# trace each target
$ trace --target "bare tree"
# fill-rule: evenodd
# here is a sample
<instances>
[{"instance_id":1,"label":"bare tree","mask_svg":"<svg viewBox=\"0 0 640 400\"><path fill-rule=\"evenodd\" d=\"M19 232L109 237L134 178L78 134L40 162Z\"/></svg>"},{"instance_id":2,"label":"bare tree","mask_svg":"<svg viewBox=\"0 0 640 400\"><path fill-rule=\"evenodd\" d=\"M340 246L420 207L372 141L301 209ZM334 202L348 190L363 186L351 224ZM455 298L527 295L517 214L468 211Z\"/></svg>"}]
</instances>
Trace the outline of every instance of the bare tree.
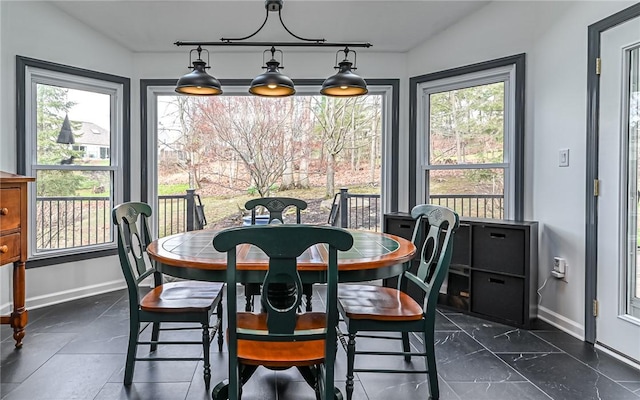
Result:
<instances>
[{"instance_id":1,"label":"bare tree","mask_svg":"<svg viewBox=\"0 0 640 400\"><path fill-rule=\"evenodd\" d=\"M309 176L310 174L310 167L313 150L317 148L317 142L314 142L313 132L315 122L311 107L313 96L297 97L296 120L295 130L298 144L299 142L298 151L299 160L298 167L298 179L297 186L301 188L309 188L311 184Z\"/></svg>"},{"instance_id":2,"label":"bare tree","mask_svg":"<svg viewBox=\"0 0 640 400\"><path fill-rule=\"evenodd\" d=\"M212 152L217 162L233 165L234 158L239 159L248 174L247 186L254 188L261 197L268 196L271 190L282 178L288 163L293 163L295 152L290 151L287 141L291 138L292 122L290 116L293 110L292 101L285 99L265 99L253 97L233 97L208 98L200 109L199 123L203 129L212 133ZM219 168L218 172L223 176L228 173L226 168ZM238 180L243 179L238 173Z\"/></svg>"},{"instance_id":3,"label":"bare tree","mask_svg":"<svg viewBox=\"0 0 640 400\"><path fill-rule=\"evenodd\" d=\"M210 132L202 129L203 127L198 124L199 104L199 99L193 97L175 96L169 104L171 111L167 113L167 120L160 125L159 145L176 154L176 158L171 158L173 166L188 173L189 179L189 187L201 189L201 169L207 154Z\"/></svg>"},{"instance_id":4,"label":"bare tree","mask_svg":"<svg viewBox=\"0 0 640 400\"><path fill-rule=\"evenodd\" d=\"M348 149L355 152L358 147L367 146L367 142L362 140L363 136L366 140L366 133L372 130L371 126L375 118L375 113L370 113L367 97L360 97L345 99L329 99L325 97L315 98L315 103L312 108L318 127L318 131L322 141L327 163L326 197L332 196L335 191L335 170L338 156L344 151L349 143L352 147Z\"/></svg>"}]
</instances>

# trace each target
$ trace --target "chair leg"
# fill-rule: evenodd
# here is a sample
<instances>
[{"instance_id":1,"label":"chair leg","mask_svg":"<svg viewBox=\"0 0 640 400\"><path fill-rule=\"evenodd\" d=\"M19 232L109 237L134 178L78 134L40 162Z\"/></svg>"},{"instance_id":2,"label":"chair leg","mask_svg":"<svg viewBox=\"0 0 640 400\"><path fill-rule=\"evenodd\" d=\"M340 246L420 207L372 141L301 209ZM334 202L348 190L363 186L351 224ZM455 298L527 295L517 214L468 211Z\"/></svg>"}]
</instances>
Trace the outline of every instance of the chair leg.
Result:
<instances>
[{"instance_id":1,"label":"chair leg","mask_svg":"<svg viewBox=\"0 0 640 400\"><path fill-rule=\"evenodd\" d=\"M159 322L154 322L152 323L152 327L151 342L156 342L157 342L159 338L160 324ZM156 343L152 343L150 346L150 351L154 353L157 349L157 345Z\"/></svg>"},{"instance_id":2,"label":"chair leg","mask_svg":"<svg viewBox=\"0 0 640 400\"><path fill-rule=\"evenodd\" d=\"M248 284L243 284L244 288L245 298L246 303L245 304L245 311L250 312L254 310L254 295L261 295L261 285L253 283L246 283Z\"/></svg>"},{"instance_id":3,"label":"chair leg","mask_svg":"<svg viewBox=\"0 0 640 400\"><path fill-rule=\"evenodd\" d=\"M313 285L311 284L303 284L303 294L305 295L306 301L306 311L311 313L312 309L312 303L313 289Z\"/></svg>"},{"instance_id":4,"label":"chair leg","mask_svg":"<svg viewBox=\"0 0 640 400\"><path fill-rule=\"evenodd\" d=\"M352 398L354 387L354 364L355 358L356 344L355 340L356 334L350 332L347 347L347 370L346 383L345 385L347 400L351 400Z\"/></svg>"},{"instance_id":5,"label":"chair leg","mask_svg":"<svg viewBox=\"0 0 640 400\"><path fill-rule=\"evenodd\" d=\"M204 361L204 376L205 386L208 391L210 384L211 377L210 356L210 343L209 324L202 324L203 333L202 337Z\"/></svg>"},{"instance_id":6,"label":"chair leg","mask_svg":"<svg viewBox=\"0 0 640 400\"><path fill-rule=\"evenodd\" d=\"M423 339L425 347L426 360L426 364L428 372L429 387L430 395L430 399L435 400L439 400L439 386L437 372L435 353L435 345L432 337L430 341L428 335L424 334Z\"/></svg>"},{"instance_id":7,"label":"chair leg","mask_svg":"<svg viewBox=\"0 0 640 400\"><path fill-rule=\"evenodd\" d=\"M130 327L129 338L125 368L124 381L124 385L131 385L135 367L135 360L137 351L137 347L139 336L139 331L140 327L138 321L131 318L130 323Z\"/></svg>"},{"instance_id":8,"label":"chair leg","mask_svg":"<svg viewBox=\"0 0 640 400\"><path fill-rule=\"evenodd\" d=\"M217 315L217 320L216 325L217 323L218 348L220 352L223 350L223 341L224 335L222 322L223 318L223 313L222 298L218 304L216 313Z\"/></svg>"},{"instance_id":9,"label":"chair leg","mask_svg":"<svg viewBox=\"0 0 640 400\"><path fill-rule=\"evenodd\" d=\"M401 333L402 337L402 340L403 352L407 353L410 351L409 334L408 332L403 332ZM407 354L403 357L406 362L410 362L411 360L411 355Z\"/></svg>"}]
</instances>

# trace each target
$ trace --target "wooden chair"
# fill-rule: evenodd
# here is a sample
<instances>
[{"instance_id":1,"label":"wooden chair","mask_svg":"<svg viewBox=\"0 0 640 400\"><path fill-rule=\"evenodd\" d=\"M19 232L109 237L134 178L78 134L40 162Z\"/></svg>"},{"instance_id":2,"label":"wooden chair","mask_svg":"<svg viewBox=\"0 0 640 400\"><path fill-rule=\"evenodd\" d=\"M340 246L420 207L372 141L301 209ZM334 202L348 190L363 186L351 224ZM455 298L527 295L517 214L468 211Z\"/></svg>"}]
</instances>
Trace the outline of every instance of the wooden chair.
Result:
<instances>
[{"instance_id":1,"label":"wooden chair","mask_svg":"<svg viewBox=\"0 0 640 400\"><path fill-rule=\"evenodd\" d=\"M236 400L240 398L242 384L246 382L259 366L275 369L298 368L309 385L313 387L319 400L342 399L342 395L334 386L334 370L337 336L337 287L338 275L337 250L346 251L352 247L353 241L351 234L339 228L301 225L272 225L268 226L250 226L222 231L212 241L216 250L227 253L227 298L229 365L229 380L221 383L212 391L215 400L223 399ZM265 309L262 313L237 312L236 287L236 247L247 242L258 247L269 257L269 269L264 278L262 298ZM297 312L301 299L302 282L297 269L297 258L311 246L318 243L328 243L328 254L326 312ZM285 282L294 286L290 297L272 296L270 285L278 285Z\"/></svg>"},{"instance_id":2,"label":"wooden chair","mask_svg":"<svg viewBox=\"0 0 640 400\"><path fill-rule=\"evenodd\" d=\"M307 209L307 204L304 200L286 197L264 197L250 200L245 203L245 210L251 210L251 224L256 225L256 211L259 206L264 207L269 213L268 225L274 221L278 221L283 224L285 223L283 215L284 210L289 207L294 207L296 212L296 223L301 224L301 211Z\"/></svg>"},{"instance_id":3,"label":"wooden chair","mask_svg":"<svg viewBox=\"0 0 640 400\"><path fill-rule=\"evenodd\" d=\"M398 289L371 285L341 285L339 289L338 307L347 327L348 334L347 353L347 375L346 388L347 400L351 400L354 387L354 372L413 373L427 373L431 398L439 399L439 391L434 346L434 328L438 293L448 271L452 253L453 233L459 226L458 214L447 208L433 205L418 205L410 212L416 223L412 238L420 252L420 264L415 275L407 270L398 278ZM370 354L404 356L405 361L410 361L412 355L425 356L426 370L405 369L399 370L364 368L354 368L356 354ZM381 339L402 339L403 352L356 351L356 337L365 337ZM414 332L423 334L424 351L420 352L410 352L408 332ZM425 297L422 305L403 291L409 281L424 291ZM362 331L387 332L401 332L400 337L365 335L357 334ZM424 243L416 243L422 235L422 228L426 227Z\"/></svg>"},{"instance_id":4,"label":"wooden chair","mask_svg":"<svg viewBox=\"0 0 640 400\"><path fill-rule=\"evenodd\" d=\"M245 209L251 210L251 225L256 225L256 213L258 208L263 207L269 212L269 219L267 223L270 224L275 222L283 224L285 223L283 215L284 210L290 207L295 208L296 216L296 224L301 224L301 211L307 209L307 204L304 200L286 197L265 197L250 200L245 203ZM253 296L260 295L260 284L245 284L245 311L252 311L254 308ZM313 288L311 284L303 284L303 292L306 302L306 311L312 311L312 302Z\"/></svg>"},{"instance_id":5,"label":"wooden chair","mask_svg":"<svg viewBox=\"0 0 640 400\"><path fill-rule=\"evenodd\" d=\"M130 320L129 342L128 346L124 379L124 385L131 385L136 361L183 361L204 360L204 376L206 387L210 385L211 372L210 363L210 319L215 308L217 315L217 321L213 328L213 335L218 332L218 349L222 351L223 339L221 328L222 318L222 294L223 284L206 282L186 281L163 283L162 274L157 271L149 260L145 253L150 241L150 233L147 220L151 215L151 209L148 204L132 202L119 205L113 209L112 216L118 232L118 251L120 262L128 288ZM144 344L150 345L150 349L153 353L159 344L193 345L198 344L203 346L203 357L195 358L185 358L137 357L137 347ZM202 341L159 341L160 331L169 330L196 329L192 327L161 328L160 322L199 323L202 328ZM153 275L154 289L141 297L141 282ZM142 330L152 324L151 342L139 341L142 323L147 323Z\"/></svg>"}]
</instances>

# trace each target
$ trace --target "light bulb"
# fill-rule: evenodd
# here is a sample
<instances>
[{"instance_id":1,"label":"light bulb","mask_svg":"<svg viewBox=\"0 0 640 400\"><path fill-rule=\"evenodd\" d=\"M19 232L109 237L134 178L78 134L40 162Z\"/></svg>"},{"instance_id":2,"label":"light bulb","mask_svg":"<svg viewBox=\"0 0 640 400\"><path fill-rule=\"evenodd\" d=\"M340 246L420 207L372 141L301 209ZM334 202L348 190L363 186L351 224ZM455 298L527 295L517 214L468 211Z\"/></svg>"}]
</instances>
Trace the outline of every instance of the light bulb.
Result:
<instances>
[{"instance_id":1,"label":"light bulb","mask_svg":"<svg viewBox=\"0 0 640 400\"><path fill-rule=\"evenodd\" d=\"M273 84L269 84L266 86L270 89L276 89L277 87L277 85L272 83Z\"/></svg>"},{"instance_id":2,"label":"light bulb","mask_svg":"<svg viewBox=\"0 0 640 400\"><path fill-rule=\"evenodd\" d=\"M339 87L341 88L340 89L344 90L348 89L348 86L343 85Z\"/></svg>"}]
</instances>

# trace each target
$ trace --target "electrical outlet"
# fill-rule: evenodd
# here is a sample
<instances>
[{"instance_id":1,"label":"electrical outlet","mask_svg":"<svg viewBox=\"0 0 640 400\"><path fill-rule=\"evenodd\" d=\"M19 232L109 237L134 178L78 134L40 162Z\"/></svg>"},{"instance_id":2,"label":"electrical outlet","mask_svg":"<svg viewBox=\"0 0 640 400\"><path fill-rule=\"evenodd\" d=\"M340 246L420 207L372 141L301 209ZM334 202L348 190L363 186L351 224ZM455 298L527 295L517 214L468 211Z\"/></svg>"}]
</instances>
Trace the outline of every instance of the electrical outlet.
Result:
<instances>
[{"instance_id":1,"label":"electrical outlet","mask_svg":"<svg viewBox=\"0 0 640 400\"><path fill-rule=\"evenodd\" d=\"M564 258L558 257L554 257L553 270L552 268L551 275L554 277L558 279L565 280L566 282L566 261Z\"/></svg>"}]
</instances>

